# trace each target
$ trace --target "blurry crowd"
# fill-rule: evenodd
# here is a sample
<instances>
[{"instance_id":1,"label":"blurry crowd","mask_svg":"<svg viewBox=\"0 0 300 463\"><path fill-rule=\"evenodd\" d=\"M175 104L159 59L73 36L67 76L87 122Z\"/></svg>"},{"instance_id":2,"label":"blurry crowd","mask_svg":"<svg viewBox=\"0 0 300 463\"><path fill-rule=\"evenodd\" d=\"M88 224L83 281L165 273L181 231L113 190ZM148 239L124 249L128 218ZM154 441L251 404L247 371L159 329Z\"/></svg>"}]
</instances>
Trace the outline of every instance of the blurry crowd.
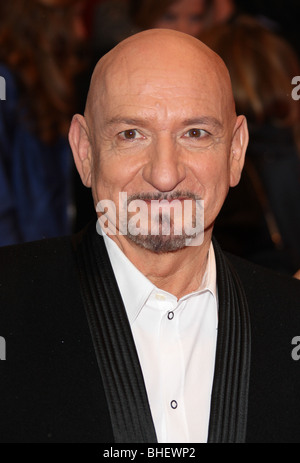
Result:
<instances>
[{"instance_id":1,"label":"blurry crowd","mask_svg":"<svg viewBox=\"0 0 300 463\"><path fill-rule=\"evenodd\" d=\"M224 249L282 273L293 274L300 268L300 102L292 98L292 78L300 75L299 52L295 29L288 23L288 17L283 13L274 16L274 11L289 11L289 2L247 2L227 0L11 0L0 5L0 74L6 81L6 100L0 102L0 246L63 235L78 231L94 215L91 193L83 187L73 165L68 139L68 129L73 113L83 111L91 73L95 63L121 40L141 30L152 28L168 28L178 30L199 38L223 58L231 75L238 114L246 114L249 126L250 140L245 167L240 184L231 190L215 226L215 235ZM290 1L290 15L296 14L295 6L297 2Z\"/></svg>"}]
</instances>

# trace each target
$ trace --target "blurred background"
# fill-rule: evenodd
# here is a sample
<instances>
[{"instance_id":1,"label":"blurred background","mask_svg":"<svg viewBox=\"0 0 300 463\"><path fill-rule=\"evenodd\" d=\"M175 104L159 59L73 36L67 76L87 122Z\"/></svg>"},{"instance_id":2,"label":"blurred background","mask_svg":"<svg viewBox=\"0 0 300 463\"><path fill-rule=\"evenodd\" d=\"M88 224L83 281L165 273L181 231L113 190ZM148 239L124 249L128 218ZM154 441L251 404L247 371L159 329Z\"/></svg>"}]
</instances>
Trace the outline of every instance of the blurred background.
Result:
<instances>
[{"instance_id":1,"label":"blurred background","mask_svg":"<svg viewBox=\"0 0 300 463\"><path fill-rule=\"evenodd\" d=\"M294 274L300 267L300 102L292 99L292 78L300 74L300 42L297 24L300 17L300 4L299 0L142 0L11 0L0 6L0 75L6 79L6 101L0 101L0 245L4 245L63 235L79 230L95 215L90 190L83 187L73 164L66 133L73 113L83 112L91 73L96 62L120 41L141 30L158 27L180 30L201 39L217 52L225 61L231 74L238 112L243 112L249 120L250 142L245 169L239 186L231 190L215 227L216 238L226 250L283 273Z\"/></svg>"}]
</instances>

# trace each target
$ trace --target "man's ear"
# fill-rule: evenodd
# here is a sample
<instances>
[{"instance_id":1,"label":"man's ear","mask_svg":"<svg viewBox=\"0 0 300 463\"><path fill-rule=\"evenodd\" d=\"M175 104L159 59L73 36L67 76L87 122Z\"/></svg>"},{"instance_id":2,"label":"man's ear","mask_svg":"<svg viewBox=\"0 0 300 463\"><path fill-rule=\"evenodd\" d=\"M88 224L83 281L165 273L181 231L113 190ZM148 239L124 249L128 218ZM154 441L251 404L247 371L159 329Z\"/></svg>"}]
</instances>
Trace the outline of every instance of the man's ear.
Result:
<instances>
[{"instance_id":1,"label":"man's ear","mask_svg":"<svg viewBox=\"0 0 300 463\"><path fill-rule=\"evenodd\" d=\"M69 132L69 140L70 144L73 154L75 164L79 174L83 183L87 187L91 187L92 154L91 146L88 134L88 128L85 119L82 115L76 114L73 118L71 124Z\"/></svg>"},{"instance_id":2,"label":"man's ear","mask_svg":"<svg viewBox=\"0 0 300 463\"><path fill-rule=\"evenodd\" d=\"M232 142L231 146L230 161L230 186L232 187L236 186L239 182L244 164L246 151L248 145L249 137L247 123L245 116L238 116L234 128Z\"/></svg>"}]
</instances>

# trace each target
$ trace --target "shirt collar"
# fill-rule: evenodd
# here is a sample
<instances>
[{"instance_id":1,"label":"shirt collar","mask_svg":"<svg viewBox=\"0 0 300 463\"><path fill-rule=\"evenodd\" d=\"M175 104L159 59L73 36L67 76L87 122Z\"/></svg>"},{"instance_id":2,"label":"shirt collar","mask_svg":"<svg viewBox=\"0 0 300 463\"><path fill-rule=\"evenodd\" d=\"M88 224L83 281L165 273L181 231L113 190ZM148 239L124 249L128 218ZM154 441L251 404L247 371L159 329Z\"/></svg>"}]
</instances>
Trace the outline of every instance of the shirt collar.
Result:
<instances>
[{"instance_id":1,"label":"shirt collar","mask_svg":"<svg viewBox=\"0 0 300 463\"><path fill-rule=\"evenodd\" d=\"M134 321L144 304L155 287L132 263L125 255L114 241L106 235L103 234L105 244L112 266L115 276L124 304L130 324Z\"/></svg>"},{"instance_id":2,"label":"shirt collar","mask_svg":"<svg viewBox=\"0 0 300 463\"><path fill-rule=\"evenodd\" d=\"M153 291L164 292L156 287L150 280L141 273L125 255L114 241L105 234L103 234L105 244L115 276L125 307L130 324L134 322L142 308ZM182 300L201 293L208 291L214 296L217 302L216 267L214 251L212 243L211 244L209 250L206 270L200 287L195 291L183 297Z\"/></svg>"}]
</instances>

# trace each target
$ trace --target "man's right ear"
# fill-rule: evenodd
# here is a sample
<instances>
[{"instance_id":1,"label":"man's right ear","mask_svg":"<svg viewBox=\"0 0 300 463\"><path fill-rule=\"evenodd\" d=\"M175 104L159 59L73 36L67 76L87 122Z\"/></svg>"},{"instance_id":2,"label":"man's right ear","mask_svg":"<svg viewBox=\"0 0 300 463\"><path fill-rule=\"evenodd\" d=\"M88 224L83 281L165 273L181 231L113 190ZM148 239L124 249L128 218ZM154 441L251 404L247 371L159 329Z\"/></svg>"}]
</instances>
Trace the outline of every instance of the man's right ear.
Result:
<instances>
[{"instance_id":1,"label":"man's right ear","mask_svg":"<svg viewBox=\"0 0 300 463\"><path fill-rule=\"evenodd\" d=\"M73 116L69 132L69 141L73 154L75 164L79 174L83 183L87 187L91 187L92 154L91 146L88 134L88 130L87 125L85 119L82 115L77 114Z\"/></svg>"}]
</instances>

